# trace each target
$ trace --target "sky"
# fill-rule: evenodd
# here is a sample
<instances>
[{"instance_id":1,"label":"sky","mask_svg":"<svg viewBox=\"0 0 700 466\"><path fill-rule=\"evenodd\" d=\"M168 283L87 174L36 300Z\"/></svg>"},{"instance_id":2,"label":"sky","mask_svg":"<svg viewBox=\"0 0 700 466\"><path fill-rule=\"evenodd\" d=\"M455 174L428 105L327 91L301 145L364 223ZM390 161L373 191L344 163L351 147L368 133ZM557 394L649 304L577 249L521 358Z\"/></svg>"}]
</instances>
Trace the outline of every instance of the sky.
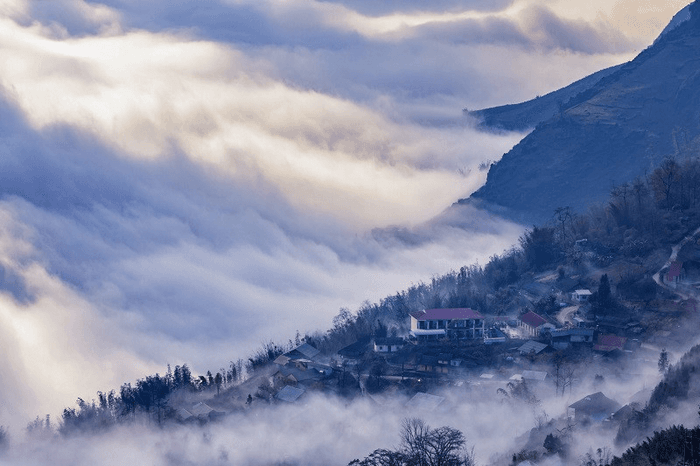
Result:
<instances>
[{"instance_id":1,"label":"sky","mask_svg":"<svg viewBox=\"0 0 700 466\"><path fill-rule=\"evenodd\" d=\"M445 210L483 185L487 173L478 166L497 160L525 135L520 133L490 134L477 131L461 110L518 102L554 90L600 69L626 61L648 46L686 1L618 0L436 0L432 1L320 0L137 0L0 0L0 346L0 425L22 425L37 415L59 412L80 396L87 398L173 365L188 363L196 373L224 366L269 340L285 341L296 333L327 329L341 306L352 309L465 265L485 261L516 243L524 228L464 207ZM390 233L398 227L419 232L419 240L408 243Z\"/></svg>"}]
</instances>

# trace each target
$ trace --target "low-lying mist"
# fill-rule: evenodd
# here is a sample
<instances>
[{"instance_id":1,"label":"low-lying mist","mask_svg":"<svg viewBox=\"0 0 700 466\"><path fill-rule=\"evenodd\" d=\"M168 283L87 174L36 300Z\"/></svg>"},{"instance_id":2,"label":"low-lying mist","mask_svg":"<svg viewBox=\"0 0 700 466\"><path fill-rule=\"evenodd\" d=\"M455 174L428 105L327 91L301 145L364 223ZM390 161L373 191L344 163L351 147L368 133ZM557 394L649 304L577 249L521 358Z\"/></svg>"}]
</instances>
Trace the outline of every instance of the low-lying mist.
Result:
<instances>
[{"instance_id":1,"label":"low-lying mist","mask_svg":"<svg viewBox=\"0 0 700 466\"><path fill-rule=\"evenodd\" d=\"M462 431L475 454L478 464L508 464L513 454L528 446L528 438L543 438L548 431L563 436L567 406L584 396L599 391L622 404L628 403L641 390L652 386L660 379L654 363L644 364L636 361L626 364L599 361L586 368L578 367L572 390L558 395L552 382L530 383L529 387L540 401L530 402L498 393L498 387L508 390L507 381L492 381L476 378L458 387L434 388L431 393L446 398L436 409L428 410L410 405L408 396L396 394L359 397L353 400L310 392L293 404L256 402L248 410L236 412L207 425L187 425L167 423L162 427L144 422L127 423L102 432L75 432L65 437L40 431L25 436L22 432L11 432L11 445L2 458L3 463L14 466L49 462L56 465L129 464L176 465L235 464L258 465L343 465L355 458L363 458L376 448L396 448L403 419L411 417L421 418L433 427L448 426ZM619 454L626 446L614 446L614 432L600 424L574 427L570 434L570 449L567 464L577 464L579 456L604 447ZM669 412L666 419L679 421L684 413L681 406L676 417ZM553 457L542 464L562 464ZM530 437L530 430L537 427L543 430ZM602 381L594 375L606 374Z\"/></svg>"}]
</instances>

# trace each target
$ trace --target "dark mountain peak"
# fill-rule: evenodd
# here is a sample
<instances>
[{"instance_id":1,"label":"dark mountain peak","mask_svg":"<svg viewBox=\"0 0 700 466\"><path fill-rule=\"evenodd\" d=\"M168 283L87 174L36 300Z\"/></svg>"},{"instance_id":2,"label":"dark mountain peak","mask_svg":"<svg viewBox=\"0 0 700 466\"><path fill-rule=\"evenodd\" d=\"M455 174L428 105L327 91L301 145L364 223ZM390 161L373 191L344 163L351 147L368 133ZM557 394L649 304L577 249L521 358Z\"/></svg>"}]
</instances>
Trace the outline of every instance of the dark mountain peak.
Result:
<instances>
[{"instance_id":1,"label":"dark mountain peak","mask_svg":"<svg viewBox=\"0 0 700 466\"><path fill-rule=\"evenodd\" d=\"M683 158L697 155L700 148L700 6L696 0L690 7L691 18L675 27L631 61L621 66L560 106L556 113L537 127L490 169L486 184L472 196L471 200L510 218L528 223L548 220L556 207L567 206L582 212L591 203L604 201L613 185L631 181L656 167L667 157Z\"/></svg>"},{"instance_id":2,"label":"dark mountain peak","mask_svg":"<svg viewBox=\"0 0 700 466\"><path fill-rule=\"evenodd\" d=\"M478 125L482 130L493 131L526 131L555 116L574 99L581 98L581 94L588 92L603 79L608 77L627 65L623 63L599 71L585 77L565 87L524 102L476 110L463 110L466 114L478 121ZM690 19L692 14L692 9L698 10L700 6L695 2L688 5L678 12L660 34L654 42L656 44L669 33Z\"/></svg>"}]
</instances>

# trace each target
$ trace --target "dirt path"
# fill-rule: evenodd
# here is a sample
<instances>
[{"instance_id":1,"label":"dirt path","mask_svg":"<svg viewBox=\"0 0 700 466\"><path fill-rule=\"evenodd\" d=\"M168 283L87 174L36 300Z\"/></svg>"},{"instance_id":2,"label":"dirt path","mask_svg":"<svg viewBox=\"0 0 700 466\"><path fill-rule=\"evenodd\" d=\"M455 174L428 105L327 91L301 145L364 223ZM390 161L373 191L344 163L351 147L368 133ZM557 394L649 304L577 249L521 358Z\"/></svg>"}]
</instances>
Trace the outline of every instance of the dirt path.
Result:
<instances>
[{"instance_id":1,"label":"dirt path","mask_svg":"<svg viewBox=\"0 0 700 466\"><path fill-rule=\"evenodd\" d=\"M574 323L571 316L579 309L580 305L572 305L574 306L569 306L562 309L559 312L556 316L557 321L563 326L565 326L567 321Z\"/></svg>"},{"instance_id":2,"label":"dirt path","mask_svg":"<svg viewBox=\"0 0 700 466\"><path fill-rule=\"evenodd\" d=\"M660 286L680 296L681 298L685 299L698 298L697 293L691 288L672 287L666 284L661 278L661 271L670 267L671 263L675 261L677 258L678 253L682 247L690 241L694 240L696 236L700 235L700 228L697 228L691 235L687 236L681 241L679 243L672 247L672 251L670 257L658 272L653 275L653 280Z\"/></svg>"}]
</instances>

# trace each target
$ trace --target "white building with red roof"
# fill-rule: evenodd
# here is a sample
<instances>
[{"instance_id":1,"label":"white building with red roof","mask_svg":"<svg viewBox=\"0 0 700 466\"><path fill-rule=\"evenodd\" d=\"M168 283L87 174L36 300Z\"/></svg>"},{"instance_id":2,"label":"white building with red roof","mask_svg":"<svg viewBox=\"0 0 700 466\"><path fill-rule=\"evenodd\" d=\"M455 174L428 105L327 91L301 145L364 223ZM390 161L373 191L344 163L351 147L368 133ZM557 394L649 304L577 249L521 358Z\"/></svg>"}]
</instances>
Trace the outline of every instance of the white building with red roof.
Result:
<instances>
[{"instance_id":1,"label":"white building with red roof","mask_svg":"<svg viewBox=\"0 0 700 466\"><path fill-rule=\"evenodd\" d=\"M472 339L483 338L485 327L485 321L483 316L477 311L467 308L450 308L446 309L431 309L415 312L410 315L411 323L411 328L410 335L420 340L425 339L439 339L445 337L456 339Z\"/></svg>"},{"instance_id":2,"label":"white building with red roof","mask_svg":"<svg viewBox=\"0 0 700 466\"><path fill-rule=\"evenodd\" d=\"M538 336L540 332L544 327L548 323L546 319L539 315L531 311L528 312L519 317L519 326L524 329L527 334L531 336Z\"/></svg>"}]
</instances>

